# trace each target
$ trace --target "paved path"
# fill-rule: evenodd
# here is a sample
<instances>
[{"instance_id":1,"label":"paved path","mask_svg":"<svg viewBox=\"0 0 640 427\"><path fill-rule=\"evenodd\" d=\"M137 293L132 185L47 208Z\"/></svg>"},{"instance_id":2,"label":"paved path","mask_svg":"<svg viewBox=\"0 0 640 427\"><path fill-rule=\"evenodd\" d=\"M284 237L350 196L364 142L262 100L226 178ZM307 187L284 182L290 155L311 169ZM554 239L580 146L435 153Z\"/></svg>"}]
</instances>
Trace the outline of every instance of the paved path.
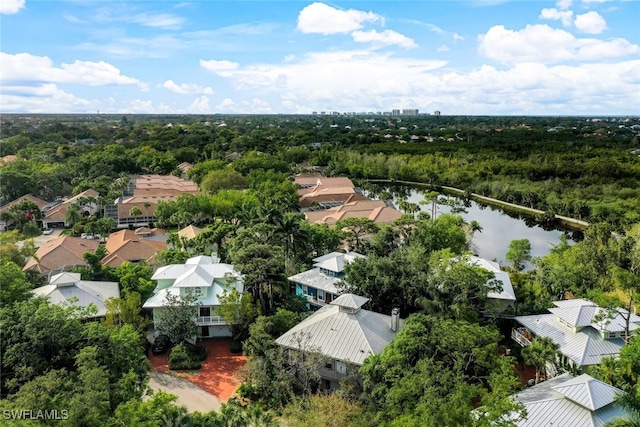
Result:
<instances>
[{"instance_id":1,"label":"paved path","mask_svg":"<svg viewBox=\"0 0 640 427\"><path fill-rule=\"evenodd\" d=\"M173 375L156 371L151 371L150 376L149 387L155 390L160 390L178 396L176 404L186 407L189 412L197 412L206 413L212 411L218 411L221 406L220 400L188 381Z\"/></svg>"}]
</instances>

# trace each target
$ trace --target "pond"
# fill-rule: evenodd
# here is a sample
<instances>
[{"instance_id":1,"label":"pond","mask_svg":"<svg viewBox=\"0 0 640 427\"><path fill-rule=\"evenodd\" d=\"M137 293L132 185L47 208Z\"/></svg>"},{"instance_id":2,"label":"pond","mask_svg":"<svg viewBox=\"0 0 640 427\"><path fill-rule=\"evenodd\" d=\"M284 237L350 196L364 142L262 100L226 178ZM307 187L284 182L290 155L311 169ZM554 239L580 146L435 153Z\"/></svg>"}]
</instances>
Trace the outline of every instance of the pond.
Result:
<instances>
[{"instance_id":1,"label":"pond","mask_svg":"<svg viewBox=\"0 0 640 427\"><path fill-rule=\"evenodd\" d=\"M468 222L475 220L481 225L483 231L475 233L472 243L472 252L478 256L490 260L494 260L503 265L508 265L505 255L512 240L521 239L528 239L531 244L531 256L536 257L546 256L553 247L561 241L561 236L566 236L570 242L581 239L581 233L557 228L544 228L529 217L507 213L496 207L488 206L472 201L466 203L465 212L457 213ZM431 190L418 189L409 187L382 187L381 189L392 194L392 202L397 208L399 198L403 197L409 202L417 204L424 199L424 193ZM439 204L437 208L437 215L450 212L452 207ZM419 207L425 212L431 214L431 203ZM372 195L378 192L374 190ZM530 264L525 267L530 268Z\"/></svg>"}]
</instances>

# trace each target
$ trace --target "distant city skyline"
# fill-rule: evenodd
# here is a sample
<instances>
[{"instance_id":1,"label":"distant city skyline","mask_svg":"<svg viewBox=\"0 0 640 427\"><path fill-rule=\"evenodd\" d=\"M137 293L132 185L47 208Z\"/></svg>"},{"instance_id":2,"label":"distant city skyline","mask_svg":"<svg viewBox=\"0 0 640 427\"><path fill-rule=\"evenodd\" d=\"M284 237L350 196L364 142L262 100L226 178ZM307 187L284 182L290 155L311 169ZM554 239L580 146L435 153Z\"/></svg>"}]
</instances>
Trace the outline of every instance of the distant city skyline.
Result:
<instances>
[{"instance_id":1,"label":"distant city skyline","mask_svg":"<svg viewBox=\"0 0 640 427\"><path fill-rule=\"evenodd\" d=\"M163 114L288 114L386 112L416 110L416 114L491 115L625 116L640 114L640 32L637 24L640 2L597 0L522 1L515 0L322 2L304 1L57 1L1 0L0 113Z\"/></svg>"}]
</instances>

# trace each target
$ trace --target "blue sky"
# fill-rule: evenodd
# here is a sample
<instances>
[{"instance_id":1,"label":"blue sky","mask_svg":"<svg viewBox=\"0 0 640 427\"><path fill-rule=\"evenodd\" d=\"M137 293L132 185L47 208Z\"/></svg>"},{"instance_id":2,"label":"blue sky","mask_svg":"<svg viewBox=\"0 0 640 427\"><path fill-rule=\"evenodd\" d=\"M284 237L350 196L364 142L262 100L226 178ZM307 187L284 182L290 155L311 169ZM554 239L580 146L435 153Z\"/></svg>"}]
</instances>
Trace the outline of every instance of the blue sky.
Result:
<instances>
[{"instance_id":1,"label":"blue sky","mask_svg":"<svg viewBox=\"0 0 640 427\"><path fill-rule=\"evenodd\" d=\"M72 0L66 1L0 0L0 113L103 113L210 114L214 113L275 114L309 114L313 111L372 112L411 108L448 115L640 115L640 1L562 0L555 2L487 0L450 1L354 1L350 2L276 1L128 1Z\"/></svg>"}]
</instances>

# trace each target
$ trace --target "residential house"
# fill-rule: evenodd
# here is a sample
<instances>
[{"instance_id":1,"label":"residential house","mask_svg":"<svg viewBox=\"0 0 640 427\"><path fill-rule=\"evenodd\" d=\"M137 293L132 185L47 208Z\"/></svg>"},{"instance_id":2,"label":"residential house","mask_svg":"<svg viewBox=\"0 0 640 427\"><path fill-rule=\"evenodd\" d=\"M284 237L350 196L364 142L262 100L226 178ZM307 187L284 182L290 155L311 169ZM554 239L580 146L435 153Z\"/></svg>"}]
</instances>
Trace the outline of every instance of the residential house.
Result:
<instances>
[{"instance_id":1,"label":"residential house","mask_svg":"<svg viewBox=\"0 0 640 427\"><path fill-rule=\"evenodd\" d=\"M0 207L0 214L5 212L9 212L11 207L19 203L23 200L27 200L35 204L41 210L49 203L31 194L27 194L6 204ZM5 231L12 225L12 221L4 219L2 215L0 215L0 232Z\"/></svg>"},{"instance_id":2,"label":"residential house","mask_svg":"<svg viewBox=\"0 0 640 427\"><path fill-rule=\"evenodd\" d=\"M586 374L575 377L565 373L524 390L514 395L515 400L521 403L526 408L527 416L515 422L518 427L534 427L549 426L604 427L609 421L630 416L615 401L617 395L622 394L622 390L613 387Z\"/></svg>"},{"instance_id":3,"label":"residential house","mask_svg":"<svg viewBox=\"0 0 640 427\"><path fill-rule=\"evenodd\" d=\"M154 324L162 314L163 307L167 305L167 293L175 296L194 295L198 297L194 307L194 320L200 328L200 337L224 337L231 336L230 328L226 321L218 312L220 305L219 296L234 289L239 292L243 292L242 276L230 264L220 263L220 259L214 256L198 256L188 259L185 264L173 264L159 268L151 278L157 283L153 296L144 303L143 308L152 309Z\"/></svg>"},{"instance_id":4,"label":"residential house","mask_svg":"<svg viewBox=\"0 0 640 427\"><path fill-rule=\"evenodd\" d=\"M355 252L342 253L338 252L333 252L313 259L313 268L290 277L288 279L295 287L295 291L296 295L304 295L313 309L330 303L340 295L335 285L345 278L344 269L345 265L359 258L365 258L365 256Z\"/></svg>"},{"instance_id":5,"label":"residential house","mask_svg":"<svg viewBox=\"0 0 640 427\"><path fill-rule=\"evenodd\" d=\"M327 224L332 227L337 221L351 217L362 218L367 218L376 223L390 223L401 217L402 213L394 208L389 206L383 200L358 200L350 202L324 210L311 210L304 212L307 221L313 224Z\"/></svg>"},{"instance_id":6,"label":"residential house","mask_svg":"<svg viewBox=\"0 0 640 427\"><path fill-rule=\"evenodd\" d=\"M337 206L354 201L368 199L358 191L350 179L345 177L338 177L332 178L316 176L295 176L293 182L299 186L298 193L300 197L300 205L303 209L312 207L322 209Z\"/></svg>"},{"instance_id":7,"label":"residential house","mask_svg":"<svg viewBox=\"0 0 640 427\"><path fill-rule=\"evenodd\" d=\"M105 206L104 216L116 220L117 228L132 228L144 225L150 227L158 221L154 214L158 202L174 200L181 194L200 194L198 187L193 181L174 176L152 175L131 175L121 197L116 198L113 204ZM140 209L141 215L131 215L133 207Z\"/></svg>"},{"instance_id":8,"label":"residential house","mask_svg":"<svg viewBox=\"0 0 640 427\"><path fill-rule=\"evenodd\" d=\"M57 200L48 204L41 209L43 214L42 221L43 228L64 227L72 226L64 220L70 205L75 203L79 204L82 216L88 216L98 214L100 209L97 200L99 193L92 189L88 189L70 198L63 200Z\"/></svg>"},{"instance_id":9,"label":"residential house","mask_svg":"<svg viewBox=\"0 0 640 427\"><path fill-rule=\"evenodd\" d=\"M491 304L490 308L497 312L501 312L515 303L516 299L515 292L510 279L509 274L501 269L498 263L474 256L469 257L469 262L471 265L480 267L494 274L494 280L498 280L501 287L501 292L493 291L489 291L487 296Z\"/></svg>"},{"instance_id":10,"label":"residential house","mask_svg":"<svg viewBox=\"0 0 640 427\"><path fill-rule=\"evenodd\" d=\"M205 230L194 225L190 225L185 227L177 232L178 236L185 239L190 240L196 237Z\"/></svg>"},{"instance_id":11,"label":"residential house","mask_svg":"<svg viewBox=\"0 0 640 427\"><path fill-rule=\"evenodd\" d=\"M373 354L379 354L394 338L403 325L396 308L390 316L363 309L361 308L369 299L353 294L343 294L311 315L276 339L276 344L287 350L291 364L296 364L301 354L315 353L321 356L322 360L319 372L323 387L327 389L335 389L339 387L339 382L349 374L351 370L360 368L367 357Z\"/></svg>"},{"instance_id":12,"label":"residential house","mask_svg":"<svg viewBox=\"0 0 640 427\"><path fill-rule=\"evenodd\" d=\"M160 251L168 249L166 242L151 239L150 236L156 231L146 228L141 228L135 231L126 229L110 234L106 242L105 247L107 251L107 255L101 260L101 264L111 267L116 268L126 261L134 263L144 261L150 262L153 257Z\"/></svg>"},{"instance_id":13,"label":"residential house","mask_svg":"<svg viewBox=\"0 0 640 427\"><path fill-rule=\"evenodd\" d=\"M590 301L582 299L573 299L553 302L555 307L548 309L550 313L515 317L520 326L512 330L512 338L524 347L530 345L533 338L538 337L549 337L559 348L559 352L562 356L558 362L562 365L566 364L572 367L578 367L601 364L603 358L617 356L624 345L625 317L630 316L629 331L640 329L640 317L621 308L609 312Z\"/></svg>"},{"instance_id":14,"label":"residential house","mask_svg":"<svg viewBox=\"0 0 640 427\"><path fill-rule=\"evenodd\" d=\"M50 277L49 284L35 289L33 291L34 296L47 297L52 304L68 304L85 308L94 305L98 312L88 317L91 318L100 318L106 316L106 310L105 301L110 298L120 298L119 284L117 282L95 281L89 281L81 280L81 273L63 272Z\"/></svg>"},{"instance_id":15,"label":"residential house","mask_svg":"<svg viewBox=\"0 0 640 427\"><path fill-rule=\"evenodd\" d=\"M76 266L85 266L86 262L83 257L84 252L95 252L99 245L99 241L78 238L64 235L50 240L46 242L38 248L34 257L31 257L23 268L23 271L35 271L44 275L68 270Z\"/></svg>"}]
</instances>

